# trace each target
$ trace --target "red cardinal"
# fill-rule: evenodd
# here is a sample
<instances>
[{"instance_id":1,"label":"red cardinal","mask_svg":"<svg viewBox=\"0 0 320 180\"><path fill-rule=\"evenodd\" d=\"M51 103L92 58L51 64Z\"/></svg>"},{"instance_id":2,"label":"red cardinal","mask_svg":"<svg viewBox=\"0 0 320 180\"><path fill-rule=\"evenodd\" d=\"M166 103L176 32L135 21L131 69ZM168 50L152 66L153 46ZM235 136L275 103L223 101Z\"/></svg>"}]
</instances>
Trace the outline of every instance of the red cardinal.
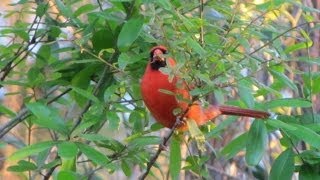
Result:
<instances>
[{"instance_id":1,"label":"red cardinal","mask_svg":"<svg viewBox=\"0 0 320 180\"><path fill-rule=\"evenodd\" d=\"M168 75L162 73L158 68L165 67L169 63L171 67L175 66L175 60L171 58L165 58L164 54L167 54L167 48L163 46L154 46L150 52L150 60L147 65L146 70L142 78L141 85L142 97L146 105L156 120L164 126L170 128L175 124L177 116L173 114L175 109L180 108L181 115L184 115L186 119L192 119L200 126L222 114L231 115L244 116L256 118L265 118L269 116L269 112L266 112L240 108L231 106L217 105L210 105L206 108L202 107L200 102L196 101L190 107L188 101L177 100L176 96L169 93L164 93L161 89L174 93L186 99L192 100L186 85L176 86L179 81L179 77L174 77L172 81L168 81ZM183 130L188 129L184 124L178 128Z\"/></svg>"}]
</instances>

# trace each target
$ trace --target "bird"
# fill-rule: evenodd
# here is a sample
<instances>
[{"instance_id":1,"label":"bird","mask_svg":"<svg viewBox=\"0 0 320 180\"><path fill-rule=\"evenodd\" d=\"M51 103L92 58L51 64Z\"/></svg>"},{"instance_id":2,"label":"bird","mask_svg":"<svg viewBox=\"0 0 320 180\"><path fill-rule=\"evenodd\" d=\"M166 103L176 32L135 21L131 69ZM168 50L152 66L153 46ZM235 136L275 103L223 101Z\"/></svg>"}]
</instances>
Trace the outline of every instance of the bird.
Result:
<instances>
[{"instance_id":1,"label":"bird","mask_svg":"<svg viewBox=\"0 0 320 180\"><path fill-rule=\"evenodd\" d=\"M270 116L268 112L256 110L240 108L235 106L221 105L212 105L204 106L200 101L196 100L193 103L192 97L189 92L189 88L183 80L176 75L171 79L169 79L169 75L164 73L160 69L163 67L173 67L176 65L176 61L167 55L169 50L163 45L158 45L151 48L150 53L149 60L141 80L141 92L144 103L157 122L168 128L172 128L175 124L177 119L182 117L183 120L187 120L192 119L196 122L197 126L201 126L221 115L233 115L264 119ZM176 128L183 131L188 129L186 123L182 123Z\"/></svg>"}]
</instances>

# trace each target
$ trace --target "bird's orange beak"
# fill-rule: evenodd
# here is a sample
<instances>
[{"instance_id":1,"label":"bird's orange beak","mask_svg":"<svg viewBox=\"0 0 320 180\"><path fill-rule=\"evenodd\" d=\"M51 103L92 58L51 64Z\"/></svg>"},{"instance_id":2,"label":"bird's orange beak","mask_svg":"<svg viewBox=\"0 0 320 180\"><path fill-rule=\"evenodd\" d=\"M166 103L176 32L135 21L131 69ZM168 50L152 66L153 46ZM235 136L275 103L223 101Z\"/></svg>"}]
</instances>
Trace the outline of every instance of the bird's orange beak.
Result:
<instances>
[{"instance_id":1,"label":"bird's orange beak","mask_svg":"<svg viewBox=\"0 0 320 180\"><path fill-rule=\"evenodd\" d=\"M158 61L165 61L165 57L163 56L163 52L159 49L155 49L153 53L153 58L152 56L153 59L152 60L153 62Z\"/></svg>"}]
</instances>

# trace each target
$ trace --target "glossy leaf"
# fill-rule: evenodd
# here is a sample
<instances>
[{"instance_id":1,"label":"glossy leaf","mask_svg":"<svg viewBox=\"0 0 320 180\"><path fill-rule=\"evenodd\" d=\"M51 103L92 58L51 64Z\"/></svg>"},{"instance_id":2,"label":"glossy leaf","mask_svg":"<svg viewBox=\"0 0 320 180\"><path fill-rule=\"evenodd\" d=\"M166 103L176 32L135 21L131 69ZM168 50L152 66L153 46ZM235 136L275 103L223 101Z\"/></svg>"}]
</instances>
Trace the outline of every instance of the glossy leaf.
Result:
<instances>
[{"instance_id":1,"label":"glossy leaf","mask_svg":"<svg viewBox=\"0 0 320 180\"><path fill-rule=\"evenodd\" d=\"M127 177L130 177L132 173L132 171L129 165L126 161L121 161L121 168L124 173Z\"/></svg>"},{"instance_id":2,"label":"glossy leaf","mask_svg":"<svg viewBox=\"0 0 320 180\"><path fill-rule=\"evenodd\" d=\"M310 165L306 163L307 164L303 164L300 169L299 174L299 180L315 180L320 178L319 169L319 165L315 166Z\"/></svg>"},{"instance_id":3,"label":"glossy leaf","mask_svg":"<svg viewBox=\"0 0 320 180\"><path fill-rule=\"evenodd\" d=\"M230 142L221 150L221 154L227 158L225 159L229 159L233 157L239 152L245 148L246 146L248 135L248 133L245 133L237 137Z\"/></svg>"},{"instance_id":4,"label":"glossy leaf","mask_svg":"<svg viewBox=\"0 0 320 180\"><path fill-rule=\"evenodd\" d=\"M108 125L110 126L108 126L111 130L115 130L119 129L120 123L120 119L116 112L112 111L108 111L106 114L106 115L108 121Z\"/></svg>"},{"instance_id":5,"label":"glossy leaf","mask_svg":"<svg viewBox=\"0 0 320 180\"><path fill-rule=\"evenodd\" d=\"M181 154L180 143L179 139L178 139L174 137L174 138L171 139L170 146L170 160L169 167L172 179L179 179L179 175L181 167Z\"/></svg>"},{"instance_id":6,"label":"glossy leaf","mask_svg":"<svg viewBox=\"0 0 320 180\"><path fill-rule=\"evenodd\" d=\"M77 145L81 152L85 154L87 157L88 158L93 162L104 167L112 167L112 164L109 158L105 155L98 151L92 147L88 145L81 143L77 143Z\"/></svg>"},{"instance_id":7,"label":"glossy leaf","mask_svg":"<svg viewBox=\"0 0 320 180\"><path fill-rule=\"evenodd\" d=\"M42 17L46 12L48 8L48 3L39 3L36 10L36 15L40 17Z\"/></svg>"},{"instance_id":8,"label":"glossy leaf","mask_svg":"<svg viewBox=\"0 0 320 180\"><path fill-rule=\"evenodd\" d=\"M270 174L270 179L275 180L291 180L294 170L294 154L292 150L291 149L287 149L287 150L281 153L274 162L271 169Z\"/></svg>"},{"instance_id":9,"label":"glossy leaf","mask_svg":"<svg viewBox=\"0 0 320 180\"><path fill-rule=\"evenodd\" d=\"M292 134L298 138L302 140L303 140L308 143L312 146L318 148L320 148L320 135L315 132L312 130L304 126L297 124L291 124L292 126L296 128L296 130L292 131L288 131Z\"/></svg>"},{"instance_id":10,"label":"glossy leaf","mask_svg":"<svg viewBox=\"0 0 320 180\"><path fill-rule=\"evenodd\" d=\"M10 161L19 160L28 157L28 156L36 154L41 152L52 147L57 144L57 142L49 141L44 141L46 142L42 142L30 145L18 150L19 151L14 152L8 159Z\"/></svg>"},{"instance_id":11,"label":"glossy leaf","mask_svg":"<svg viewBox=\"0 0 320 180\"><path fill-rule=\"evenodd\" d=\"M269 69L269 71L274 77L274 78L278 80L285 85L291 88L292 90L297 91L298 89L294 83L293 83L291 79L290 79L283 73L281 73L271 69Z\"/></svg>"},{"instance_id":12,"label":"glossy leaf","mask_svg":"<svg viewBox=\"0 0 320 180\"><path fill-rule=\"evenodd\" d=\"M56 179L59 180L76 180L80 178L80 177L81 176L76 173L72 171L66 170L60 170L57 174Z\"/></svg>"},{"instance_id":13,"label":"glossy leaf","mask_svg":"<svg viewBox=\"0 0 320 180\"><path fill-rule=\"evenodd\" d=\"M270 109L278 107L310 107L312 106L312 104L309 100L298 98L285 98L281 99L276 99L265 103L265 105L267 109Z\"/></svg>"},{"instance_id":14,"label":"glossy leaf","mask_svg":"<svg viewBox=\"0 0 320 180\"><path fill-rule=\"evenodd\" d=\"M37 166L33 163L28 161L22 160L20 160L17 165L9 166L7 169L8 171L17 172L32 171L37 169Z\"/></svg>"},{"instance_id":15,"label":"glossy leaf","mask_svg":"<svg viewBox=\"0 0 320 180\"><path fill-rule=\"evenodd\" d=\"M99 103L99 100L92 94L91 93L91 92L75 87L72 87L72 91L73 91L82 96L93 101L97 103Z\"/></svg>"},{"instance_id":16,"label":"glossy leaf","mask_svg":"<svg viewBox=\"0 0 320 180\"><path fill-rule=\"evenodd\" d=\"M26 104L26 106L36 117L36 118L33 122L43 127L55 130L65 135L68 133L68 130L64 122L57 112L56 110L50 108L42 103L38 102L33 102L35 103L30 103Z\"/></svg>"},{"instance_id":17,"label":"glossy leaf","mask_svg":"<svg viewBox=\"0 0 320 180\"><path fill-rule=\"evenodd\" d=\"M252 86L250 82L243 80L239 82L239 88L238 86L239 91L239 95L242 101L245 102L246 106L249 108L253 108L255 103L254 100L253 94L252 93L252 89L251 91L250 86Z\"/></svg>"},{"instance_id":18,"label":"glossy leaf","mask_svg":"<svg viewBox=\"0 0 320 180\"><path fill-rule=\"evenodd\" d=\"M263 121L257 120L255 120L252 124L248 133L247 139L246 150L246 162L249 163L247 164L252 166L258 164L262 158L264 153L265 153L265 149L267 144L268 135L267 134L267 130L265 125Z\"/></svg>"},{"instance_id":19,"label":"glossy leaf","mask_svg":"<svg viewBox=\"0 0 320 180\"><path fill-rule=\"evenodd\" d=\"M125 23L120 32L117 43L118 48L122 51L124 51L128 49L131 45L138 37L142 29L143 23L144 22L143 18L139 17L137 18L135 18L131 19Z\"/></svg>"},{"instance_id":20,"label":"glossy leaf","mask_svg":"<svg viewBox=\"0 0 320 180\"><path fill-rule=\"evenodd\" d=\"M138 137L129 138L131 137L126 138L129 140L130 144L134 145L135 146L142 147L148 145L152 145L159 144L161 141L160 137L156 136L136 136Z\"/></svg>"},{"instance_id":21,"label":"glossy leaf","mask_svg":"<svg viewBox=\"0 0 320 180\"><path fill-rule=\"evenodd\" d=\"M64 158L72 158L76 157L78 152L78 148L75 143L66 141L62 142L57 145L58 149L58 152L59 156L60 156Z\"/></svg>"},{"instance_id":22,"label":"glossy leaf","mask_svg":"<svg viewBox=\"0 0 320 180\"><path fill-rule=\"evenodd\" d=\"M77 17L84 13L85 13L95 10L97 7L92 4L86 4L77 9L74 13L74 17Z\"/></svg>"},{"instance_id":23,"label":"glossy leaf","mask_svg":"<svg viewBox=\"0 0 320 180\"><path fill-rule=\"evenodd\" d=\"M12 117L16 115L13 111L5 106L1 105L0 106L0 113L8 115L10 117Z\"/></svg>"}]
</instances>

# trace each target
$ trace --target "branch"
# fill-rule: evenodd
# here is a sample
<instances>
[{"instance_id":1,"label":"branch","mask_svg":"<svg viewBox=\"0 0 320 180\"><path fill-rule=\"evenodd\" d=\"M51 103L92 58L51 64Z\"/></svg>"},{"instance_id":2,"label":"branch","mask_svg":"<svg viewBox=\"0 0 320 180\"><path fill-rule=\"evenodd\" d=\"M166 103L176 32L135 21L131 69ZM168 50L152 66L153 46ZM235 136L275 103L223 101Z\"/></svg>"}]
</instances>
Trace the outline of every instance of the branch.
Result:
<instances>
[{"instance_id":1,"label":"branch","mask_svg":"<svg viewBox=\"0 0 320 180\"><path fill-rule=\"evenodd\" d=\"M201 23L200 30L200 38L199 42L200 40L200 44L203 48L204 44L204 30L203 23ZM200 5L199 6L200 19L203 20L204 12L204 0L199 0Z\"/></svg>"},{"instance_id":2,"label":"branch","mask_svg":"<svg viewBox=\"0 0 320 180\"><path fill-rule=\"evenodd\" d=\"M3 73L1 77L0 76L0 81L4 81L5 79L9 74L13 68L29 55L29 54L32 50L41 40L47 33L44 33L42 37L40 37L39 41L35 41L36 34L35 32L33 36L30 40L26 45L24 48L24 45L25 41L22 41L21 44L22 44L14 54L13 58L0 70L1 73ZM29 34L33 29L33 31L37 31L39 27L40 21L41 23L41 16L37 23L37 20L38 16L35 16L35 17L27 32ZM13 62L21 56L26 50L26 53L16 65L12 66ZM33 43L34 45L31 49L30 47ZM34 25L36 25L36 28L33 28ZM4 85L0 85L1 88Z\"/></svg>"},{"instance_id":3,"label":"branch","mask_svg":"<svg viewBox=\"0 0 320 180\"><path fill-rule=\"evenodd\" d=\"M145 172L139 179L144 180L147 176L149 173L151 168L155 163L161 153L164 149L164 147L166 147L168 142L172 136L176 128L181 124L182 120L181 120L183 116L181 118L177 118L177 119L174 125L171 129L169 133L165 138L164 136L162 143L160 144L159 145L158 149L156 153L149 161L147 165L147 168Z\"/></svg>"},{"instance_id":4,"label":"branch","mask_svg":"<svg viewBox=\"0 0 320 180\"><path fill-rule=\"evenodd\" d=\"M92 104L92 100L88 100L88 101L78 117L76 121L74 126L72 128L70 132L70 136L74 130L79 126L85 113L88 111ZM102 74L100 78L93 91L93 95L96 96L97 96L98 93L106 78L107 72L109 70L109 66L105 66ZM119 55L118 51L117 51L110 57L110 61L113 62L111 61ZM70 137L69 138L70 140Z\"/></svg>"},{"instance_id":5,"label":"branch","mask_svg":"<svg viewBox=\"0 0 320 180\"><path fill-rule=\"evenodd\" d=\"M18 114L18 115L9 121L4 125L0 127L0 139L12 129L18 124L21 122L22 122L28 117L31 115L28 109L27 108L23 108ZM54 102L64 95L68 93L71 89L72 88L69 88L67 89L57 96L49 100L48 100L46 104L48 105ZM47 93L49 94L53 93L51 92ZM46 96L48 96L47 94Z\"/></svg>"},{"instance_id":6,"label":"branch","mask_svg":"<svg viewBox=\"0 0 320 180\"><path fill-rule=\"evenodd\" d=\"M312 22L308 22L302 23L294 27L290 28L283 32L278 35L269 41L258 48L247 54L242 58L238 61L235 63L239 63L246 59L249 56L251 56L264 48L270 45L276 40L287 33L293 30L303 26L307 25L311 23L315 23L316 24L320 23L319 21L314 21ZM226 72L227 71L231 69L232 67L233 66L228 66L230 67L227 67L225 71L219 73L213 76L213 79L215 79Z\"/></svg>"},{"instance_id":7,"label":"branch","mask_svg":"<svg viewBox=\"0 0 320 180\"><path fill-rule=\"evenodd\" d=\"M190 108L197 99L198 98L192 97L192 102L188 104L188 106L181 115L176 118L176 122L175 123L171 129L169 133L166 137L164 137L162 142L163 143L159 144L159 147L156 153L149 161L147 165L147 169L145 173L141 175L142 176L138 179L144 180L149 173L151 168L154 164L158 158L160 154L165 148L166 147L168 142L172 136L176 128L180 125L185 122L185 116L188 112Z\"/></svg>"}]
</instances>

